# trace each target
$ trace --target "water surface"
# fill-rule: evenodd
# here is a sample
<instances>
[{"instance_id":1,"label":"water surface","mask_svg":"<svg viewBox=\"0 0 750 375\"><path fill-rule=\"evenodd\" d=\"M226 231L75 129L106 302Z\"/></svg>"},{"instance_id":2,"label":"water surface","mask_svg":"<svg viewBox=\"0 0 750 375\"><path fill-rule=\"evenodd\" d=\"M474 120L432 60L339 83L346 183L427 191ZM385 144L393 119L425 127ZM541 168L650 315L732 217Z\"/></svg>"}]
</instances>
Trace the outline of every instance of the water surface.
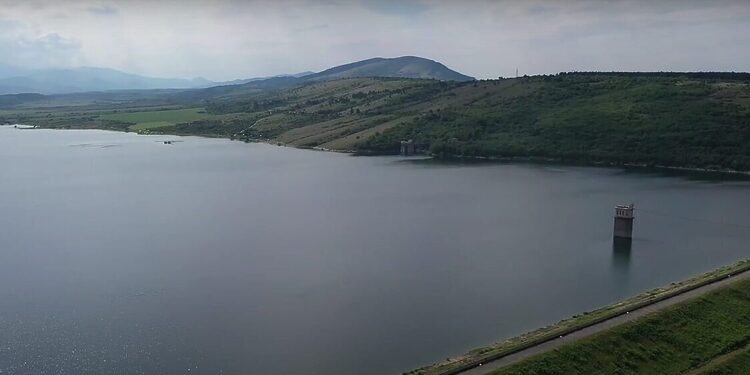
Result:
<instances>
[{"instance_id":1,"label":"water surface","mask_svg":"<svg viewBox=\"0 0 750 375\"><path fill-rule=\"evenodd\" d=\"M0 372L66 374L395 374L481 346L749 256L747 217L750 206L750 184L743 181L702 180L628 172L616 169L516 164L448 164L415 162L395 157L360 157L214 139L145 136L101 131L21 130L0 126ZM613 249L611 237L614 204L636 202L635 238L631 250ZM164 140L181 141L166 146Z\"/></svg>"}]
</instances>

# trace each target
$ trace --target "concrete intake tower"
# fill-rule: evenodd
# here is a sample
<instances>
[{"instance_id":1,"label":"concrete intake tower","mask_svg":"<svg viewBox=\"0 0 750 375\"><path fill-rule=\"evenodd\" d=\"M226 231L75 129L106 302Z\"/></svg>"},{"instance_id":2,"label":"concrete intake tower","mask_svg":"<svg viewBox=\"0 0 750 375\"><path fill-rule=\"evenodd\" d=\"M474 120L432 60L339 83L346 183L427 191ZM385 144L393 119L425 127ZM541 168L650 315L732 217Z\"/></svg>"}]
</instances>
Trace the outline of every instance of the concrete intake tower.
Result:
<instances>
[{"instance_id":1,"label":"concrete intake tower","mask_svg":"<svg viewBox=\"0 0 750 375\"><path fill-rule=\"evenodd\" d=\"M622 238L631 239L632 237L633 226L634 216L634 206L632 203L628 205L617 205L615 209L614 226L614 238Z\"/></svg>"}]
</instances>

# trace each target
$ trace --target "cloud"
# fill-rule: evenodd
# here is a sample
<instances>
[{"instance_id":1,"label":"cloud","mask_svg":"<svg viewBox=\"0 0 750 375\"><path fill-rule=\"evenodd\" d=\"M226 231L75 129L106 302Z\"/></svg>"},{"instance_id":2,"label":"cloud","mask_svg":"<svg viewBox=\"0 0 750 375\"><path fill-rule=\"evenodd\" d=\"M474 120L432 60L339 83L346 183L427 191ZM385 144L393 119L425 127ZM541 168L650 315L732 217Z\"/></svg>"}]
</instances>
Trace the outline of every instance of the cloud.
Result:
<instances>
[{"instance_id":1,"label":"cloud","mask_svg":"<svg viewBox=\"0 0 750 375\"><path fill-rule=\"evenodd\" d=\"M10 35L14 33L18 30L22 28L22 24L18 21L0 18L0 36L5 35Z\"/></svg>"},{"instance_id":2,"label":"cloud","mask_svg":"<svg viewBox=\"0 0 750 375\"><path fill-rule=\"evenodd\" d=\"M55 32L35 35L32 29L22 22L0 18L0 53L3 57L3 62L10 65L27 68L65 67L72 66L78 63L81 50L81 43L75 39L65 37Z\"/></svg>"},{"instance_id":3,"label":"cloud","mask_svg":"<svg viewBox=\"0 0 750 375\"><path fill-rule=\"evenodd\" d=\"M52 33L33 38L18 38L14 40L4 40L0 39L0 50L9 50L7 62L14 65L19 66L36 68L57 67L69 67L75 65L81 48L80 43L73 39L66 38L56 33Z\"/></svg>"},{"instance_id":4,"label":"cloud","mask_svg":"<svg viewBox=\"0 0 750 375\"><path fill-rule=\"evenodd\" d=\"M204 77L217 80L314 70L376 56L416 55L431 58L467 74L483 78L513 75L517 66L522 74L554 73L569 70L750 70L750 47L742 38L750 33L750 3L746 0L682 1L610 0L522 0L389 0L275 0L182 0L105 2L108 0L73 0L65 3L49 0L0 0L0 56L27 63L102 66L155 76Z\"/></svg>"},{"instance_id":5,"label":"cloud","mask_svg":"<svg viewBox=\"0 0 750 375\"><path fill-rule=\"evenodd\" d=\"M323 30L327 29L331 26L327 24L318 24L316 25L312 25L304 27L296 28L291 31L295 34L300 33L304 33L314 31Z\"/></svg>"},{"instance_id":6,"label":"cloud","mask_svg":"<svg viewBox=\"0 0 750 375\"><path fill-rule=\"evenodd\" d=\"M379 13L389 15L394 15L406 17L412 17L426 12L430 7L420 1L383 0L366 0L364 3L367 8Z\"/></svg>"},{"instance_id":7,"label":"cloud","mask_svg":"<svg viewBox=\"0 0 750 375\"><path fill-rule=\"evenodd\" d=\"M526 13L532 16L543 16L554 15L559 14L560 8L557 6L539 4L535 4L526 8Z\"/></svg>"},{"instance_id":8,"label":"cloud","mask_svg":"<svg viewBox=\"0 0 750 375\"><path fill-rule=\"evenodd\" d=\"M118 9L113 7L109 5L101 5L97 6L91 6L87 8L88 11L93 14L101 16L111 16L116 15L119 13Z\"/></svg>"}]
</instances>

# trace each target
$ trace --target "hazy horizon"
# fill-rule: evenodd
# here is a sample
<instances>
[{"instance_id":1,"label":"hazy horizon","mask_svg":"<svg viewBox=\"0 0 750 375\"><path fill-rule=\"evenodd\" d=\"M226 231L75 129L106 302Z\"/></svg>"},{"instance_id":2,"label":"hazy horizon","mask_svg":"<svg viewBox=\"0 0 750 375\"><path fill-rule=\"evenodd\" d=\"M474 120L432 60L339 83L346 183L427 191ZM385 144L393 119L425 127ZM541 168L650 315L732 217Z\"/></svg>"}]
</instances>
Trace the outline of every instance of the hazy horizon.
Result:
<instances>
[{"instance_id":1,"label":"hazy horizon","mask_svg":"<svg viewBox=\"0 0 750 375\"><path fill-rule=\"evenodd\" d=\"M750 4L742 1L597 1L579 0L561 3L550 1L367 1L347 2L331 0L309 1L186 1L132 2L82 0L70 2L0 0L0 54L7 57L3 63L28 68L64 68L84 66L108 68L154 77L187 78L201 77L216 81L324 70L333 66L374 57L418 56L435 60L459 72L482 79L514 75L517 67L520 74L552 74L564 71L750 71L750 48L743 40L750 32Z\"/></svg>"}]
</instances>

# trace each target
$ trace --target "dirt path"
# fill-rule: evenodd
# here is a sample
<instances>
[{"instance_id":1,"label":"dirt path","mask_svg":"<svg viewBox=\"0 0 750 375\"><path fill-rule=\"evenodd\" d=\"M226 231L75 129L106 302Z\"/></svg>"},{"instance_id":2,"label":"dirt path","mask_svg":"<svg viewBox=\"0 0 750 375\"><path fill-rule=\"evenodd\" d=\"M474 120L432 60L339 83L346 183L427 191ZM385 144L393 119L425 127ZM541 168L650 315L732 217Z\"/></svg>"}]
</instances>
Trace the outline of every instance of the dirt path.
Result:
<instances>
[{"instance_id":1,"label":"dirt path","mask_svg":"<svg viewBox=\"0 0 750 375\"><path fill-rule=\"evenodd\" d=\"M741 273L686 292L667 299L615 317L585 328L562 337L554 339L495 360L474 368L461 372L460 375L481 375L515 363L534 355L558 348L564 345L636 319L673 305L704 294L736 281L750 278L750 271L745 271Z\"/></svg>"}]
</instances>

